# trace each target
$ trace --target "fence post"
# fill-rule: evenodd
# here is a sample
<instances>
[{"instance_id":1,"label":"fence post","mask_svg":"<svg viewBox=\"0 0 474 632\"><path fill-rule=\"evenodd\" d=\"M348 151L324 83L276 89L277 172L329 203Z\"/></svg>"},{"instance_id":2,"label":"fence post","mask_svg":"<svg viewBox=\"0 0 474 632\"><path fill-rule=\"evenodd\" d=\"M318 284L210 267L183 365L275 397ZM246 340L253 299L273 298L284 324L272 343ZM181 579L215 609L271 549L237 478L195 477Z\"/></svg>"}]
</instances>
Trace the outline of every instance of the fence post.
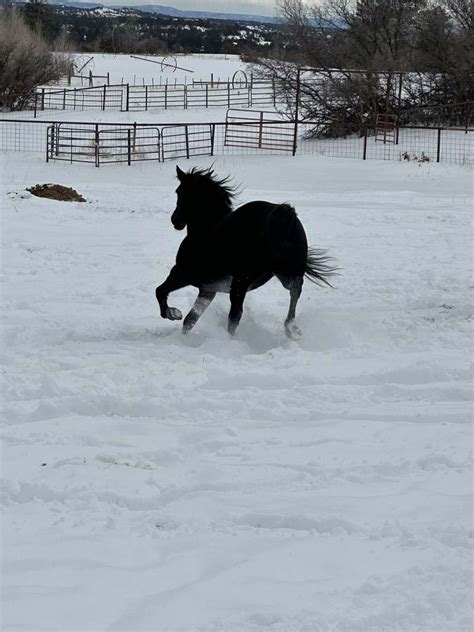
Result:
<instances>
[{"instance_id":1,"label":"fence post","mask_svg":"<svg viewBox=\"0 0 474 632\"><path fill-rule=\"evenodd\" d=\"M207 83L206 84L206 110L208 107L208 97L209 87Z\"/></svg>"},{"instance_id":2,"label":"fence post","mask_svg":"<svg viewBox=\"0 0 474 632\"><path fill-rule=\"evenodd\" d=\"M148 108L148 85L146 85L145 88L145 109L147 112Z\"/></svg>"},{"instance_id":3,"label":"fence post","mask_svg":"<svg viewBox=\"0 0 474 632\"><path fill-rule=\"evenodd\" d=\"M276 84L275 77L272 77L272 82L273 100L273 104L275 108L276 106Z\"/></svg>"},{"instance_id":4,"label":"fence post","mask_svg":"<svg viewBox=\"0 0 474 632\"><path fill-rule=\"evenodd\" d=\"M106 84L104 84L103 93L103 97L102 110L105 111L106 107L106 88L107 88Z\"/></svg>"},{"instance_id":5,"label":"fence post","mask_svg":"<svg viewBox=\"0 0 474 632\"><path fill-rule=\"evenodd\" d=\"M45 95L45 88L42 88L42 93L41 106L41 110L44 111Z\"/></svg>"},{"instance_id":6,"label":"fence post","mask_svg":"<svg viewBox=\"0 0 474 632\"><path fill-rule=\"evenodd\" d=\"M166 83L165 86L165 109L167 109L168 95L168 83Z\"/></svg>"},{"instance_id":7,"label":"fence post","mask_svg":"<svg viewBox=\"0 0 474 632\"><path fill-rule=\"evenodd\" d=\"M262 147L263 127L263 111L260 112L259 123L259 129L258 144L258 148L261 149Z\"/></svg>"},{"instance_id":8,"label":"fence post","mask_svg":"<svg viewBox=\"0 0 474 632\"><path fill-rule=\"evenodd\" d=\"M188 130L188 126L186 123L185 128L185 134L186 152L186 156L188 160L190 158L189 143Z\"/></svg>"},{"instance_id":9,"label":"fence post","mask_svg":"<svg viewBox=\"0 0 474 632\"><path fill-rule=\"evenodd\" d=\"M184 92L184 109L187 109L188 105L188 98L187 89L187 85L185 85L183 86Z\"/></svg>"},{"instance_id":10,"label":"fence post","mask_svg":"<svg viewBox=\"0 0 474 632\"><path fill-rule=\"evenodd\" d=\"M99 167L100 160L99 151L99 127L97 123L95 126L95 167Z\"/></svg>"},{"instance_id":11,"label":"fence post","mask_svg":"<svg viewBox=\"0 0 474 632\"><path fill-rule=\"evenodd\" d=\"M130 167L131 163L131 130L129 129L127 130L128 144L128 164Z\"/></svg>"},{"instance_id":12,"label":"fence post","mask_svg":"<svg viewBox=\"0 0 474 632\"><path fill-rule=\"evenodd\" d=\"M49 126L47 130L47 137L46 156L46 161L48 164L49 160L49 153L50 139L52 135L52 132L54 128L53 124L52 126Z\"/></svg>"},{"instance_id":13,"label":"fence post","mask_svg":"<svg viewBox=\"0 0 474 632\"><path fill-rule=\"evenodd\" d=\"M437 155L436 162L438 163L440 162L441 146L441 137L442 127L438 128L437 139Z\"/></svg>"},{"instance_id":14,"label":"fence post","mask_svg":"<svg viewBox=\"0 0 474 632\"><path fill-rule=\"evenodd\" d=\"M67 109L66 108L66 88L64 88L63 95L63 110Z\"/></svg>"},{"instance_id":15,"label":"fence post","mask_svg":"<svg viewBox=\"0 0 474 632\"><path fill-rule=\"evenodd\" d=\"M368 132L368 128L366 125L364 132L363 154L363 160L366 160L367 156L367 146Z\"/></svg>"},{"instance_id":16,"label":"fence post","mask_svg":"<svg viewBox=\"0 0 474 632\"><path fill-rule=\"evenodd\" d=\"M110 74L108 70L107 75L107 85L110 85Z\"/></svg>"},{"instance_id":17,"label":"fence post","mask_svg":"<svg viewBox=\"0 0 474 632\"><path fill-rule=\"evenodd\" d=\"M129 112L129 92L130 86L128 82L126 85L126 109L125 111Z\"/></svg>"},{"instance_id":18,"label":"fence post","mask_svg":"<svg viewBox=\"0 0 474 632\"><path fill-rule=\"evenodd\" d=\"M93 71L89 70L89 87L92 87L93 85L93 77L92 72Z\"/></svg>"},{"instance_id":19,"label":"fence post","mask_svg":"<svg viewBox=\"0 0 474 632\"><path fill-rule=\"evenodd\" d=\"M215 155L214 154L214 148L215 130L215 125L213 122L210 127L211 139L210 137L211 143L211 156Z\"/></svg>"},{"instance_id":20,"label":"fence post","mask_svg":"<svg viewBox=\"0 0 474 632\"><path fill-rule=\"evenodd\" d=\"M296 155L297 145L298 123L299 113L300 89L300 73L302 69L298 68L297 73L297 79L295 101L295 114L294 127L293 144L292 155L294 156Z\"/></svg>"}]
</instances>

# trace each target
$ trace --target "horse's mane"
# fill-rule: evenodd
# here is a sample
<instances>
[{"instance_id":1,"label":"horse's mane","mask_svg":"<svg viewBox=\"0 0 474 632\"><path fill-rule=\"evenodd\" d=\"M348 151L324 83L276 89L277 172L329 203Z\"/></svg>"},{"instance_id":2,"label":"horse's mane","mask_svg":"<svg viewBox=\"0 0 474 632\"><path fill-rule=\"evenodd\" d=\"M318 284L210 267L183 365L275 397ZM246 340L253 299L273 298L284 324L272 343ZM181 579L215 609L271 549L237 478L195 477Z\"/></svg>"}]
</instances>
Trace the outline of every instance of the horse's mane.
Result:
<instances>
[{"instance_id":1,"label":"horse's mane","mask_svg":"<svg viewBox=\"0 0 474 632\"><path fill-rule=\"evenodd\" d=\"M232 209L233 199L236 194L236 188L229 184L231 180L230 176L224 177L219 179L215 174L212 168L202 169L194 167L185 175L191 179L196 179L196 184L198 181L200 185L205 185L209 193L215 196L216 200L217 201L225 206L230 210Z\"/></svg>"}]
</instances>

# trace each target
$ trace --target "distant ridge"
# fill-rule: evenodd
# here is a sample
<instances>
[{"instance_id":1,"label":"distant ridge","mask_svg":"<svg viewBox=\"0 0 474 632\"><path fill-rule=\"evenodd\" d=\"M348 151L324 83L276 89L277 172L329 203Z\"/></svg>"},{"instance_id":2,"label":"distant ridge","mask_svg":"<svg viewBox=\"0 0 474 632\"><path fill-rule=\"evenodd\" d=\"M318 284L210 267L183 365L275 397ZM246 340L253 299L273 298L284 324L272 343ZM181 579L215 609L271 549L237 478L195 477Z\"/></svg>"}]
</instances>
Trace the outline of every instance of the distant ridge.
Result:
<instances>
[{"instance_id":1,"label":"distant ridge","mask_svg":"<svg viewBox=\"0 0 474 632\"><path fill-rule=\"evenodd\" d=\"M91 9L97 8L123 10L124 9L156 14L160 14L172 17L183 18L208 19L239 21L254 22L272 24L281 23L280 19L275 17L247 14L219 12L205 11L180 10L169 6L150 4L138 5L119 5L109 4L105 5L101 3L82 2L78 0L49 0L49 4L76 8Z\"/></svg>"}]
</instances>

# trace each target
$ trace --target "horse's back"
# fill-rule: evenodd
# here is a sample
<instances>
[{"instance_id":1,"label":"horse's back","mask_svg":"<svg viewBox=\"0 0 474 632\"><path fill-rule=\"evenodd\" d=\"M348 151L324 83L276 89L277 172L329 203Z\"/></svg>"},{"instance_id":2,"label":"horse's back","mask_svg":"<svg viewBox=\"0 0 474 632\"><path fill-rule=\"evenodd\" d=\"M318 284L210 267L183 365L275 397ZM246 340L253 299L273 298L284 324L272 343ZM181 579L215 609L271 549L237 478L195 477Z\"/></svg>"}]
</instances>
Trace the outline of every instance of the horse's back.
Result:
<instances>
[{"instance_id":1,"label":"horse's back","mask_svg":"<svg viewBox=\"0 0 474 632\"><path fill-rule=\"evenodd\" d=\"M238 208L225 218L219 229L219 237L227 255L249 267L268 270L275 274L295 276L304 274L308 250L307 241L304 229L293 207L287 204L276 204L264 201L253 201Z\"/></svg>"}]
</instances>

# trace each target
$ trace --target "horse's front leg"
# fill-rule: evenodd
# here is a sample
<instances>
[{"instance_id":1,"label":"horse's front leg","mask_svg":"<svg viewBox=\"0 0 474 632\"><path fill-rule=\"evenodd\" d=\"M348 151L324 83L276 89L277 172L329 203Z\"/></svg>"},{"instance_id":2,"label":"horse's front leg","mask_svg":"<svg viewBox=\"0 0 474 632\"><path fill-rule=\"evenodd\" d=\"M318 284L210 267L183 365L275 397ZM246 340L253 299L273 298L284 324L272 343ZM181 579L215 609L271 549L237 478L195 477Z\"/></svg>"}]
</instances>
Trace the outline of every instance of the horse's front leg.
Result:
<instances>
[{"instance_id":1,"label":"horse's front leg","mask_svg":"<svg viewBox=\"0 0 474 632\"><path fill-rule=\"evenodd\" d=\"M199 294L192 308L184 320L183 325L183 333L186 334L192 329L214 298L217 292L200 289Z\"/></svg>"},{"instance_id":2,"label":"horse's front leg","mask_svg":"<svg viewBox=\"0 0 474 632\"><path fill-rule=\"evenodd\" d=\"M177 290L190 284L189 281L180 269L176 266L174 266L164 283L157 287L155 293L160 309L160 313L163 318L174 320L178 320L182 319L182 314L179 309L168 306L167 298L169 293Z\"/></svg>"}]
</instances>

